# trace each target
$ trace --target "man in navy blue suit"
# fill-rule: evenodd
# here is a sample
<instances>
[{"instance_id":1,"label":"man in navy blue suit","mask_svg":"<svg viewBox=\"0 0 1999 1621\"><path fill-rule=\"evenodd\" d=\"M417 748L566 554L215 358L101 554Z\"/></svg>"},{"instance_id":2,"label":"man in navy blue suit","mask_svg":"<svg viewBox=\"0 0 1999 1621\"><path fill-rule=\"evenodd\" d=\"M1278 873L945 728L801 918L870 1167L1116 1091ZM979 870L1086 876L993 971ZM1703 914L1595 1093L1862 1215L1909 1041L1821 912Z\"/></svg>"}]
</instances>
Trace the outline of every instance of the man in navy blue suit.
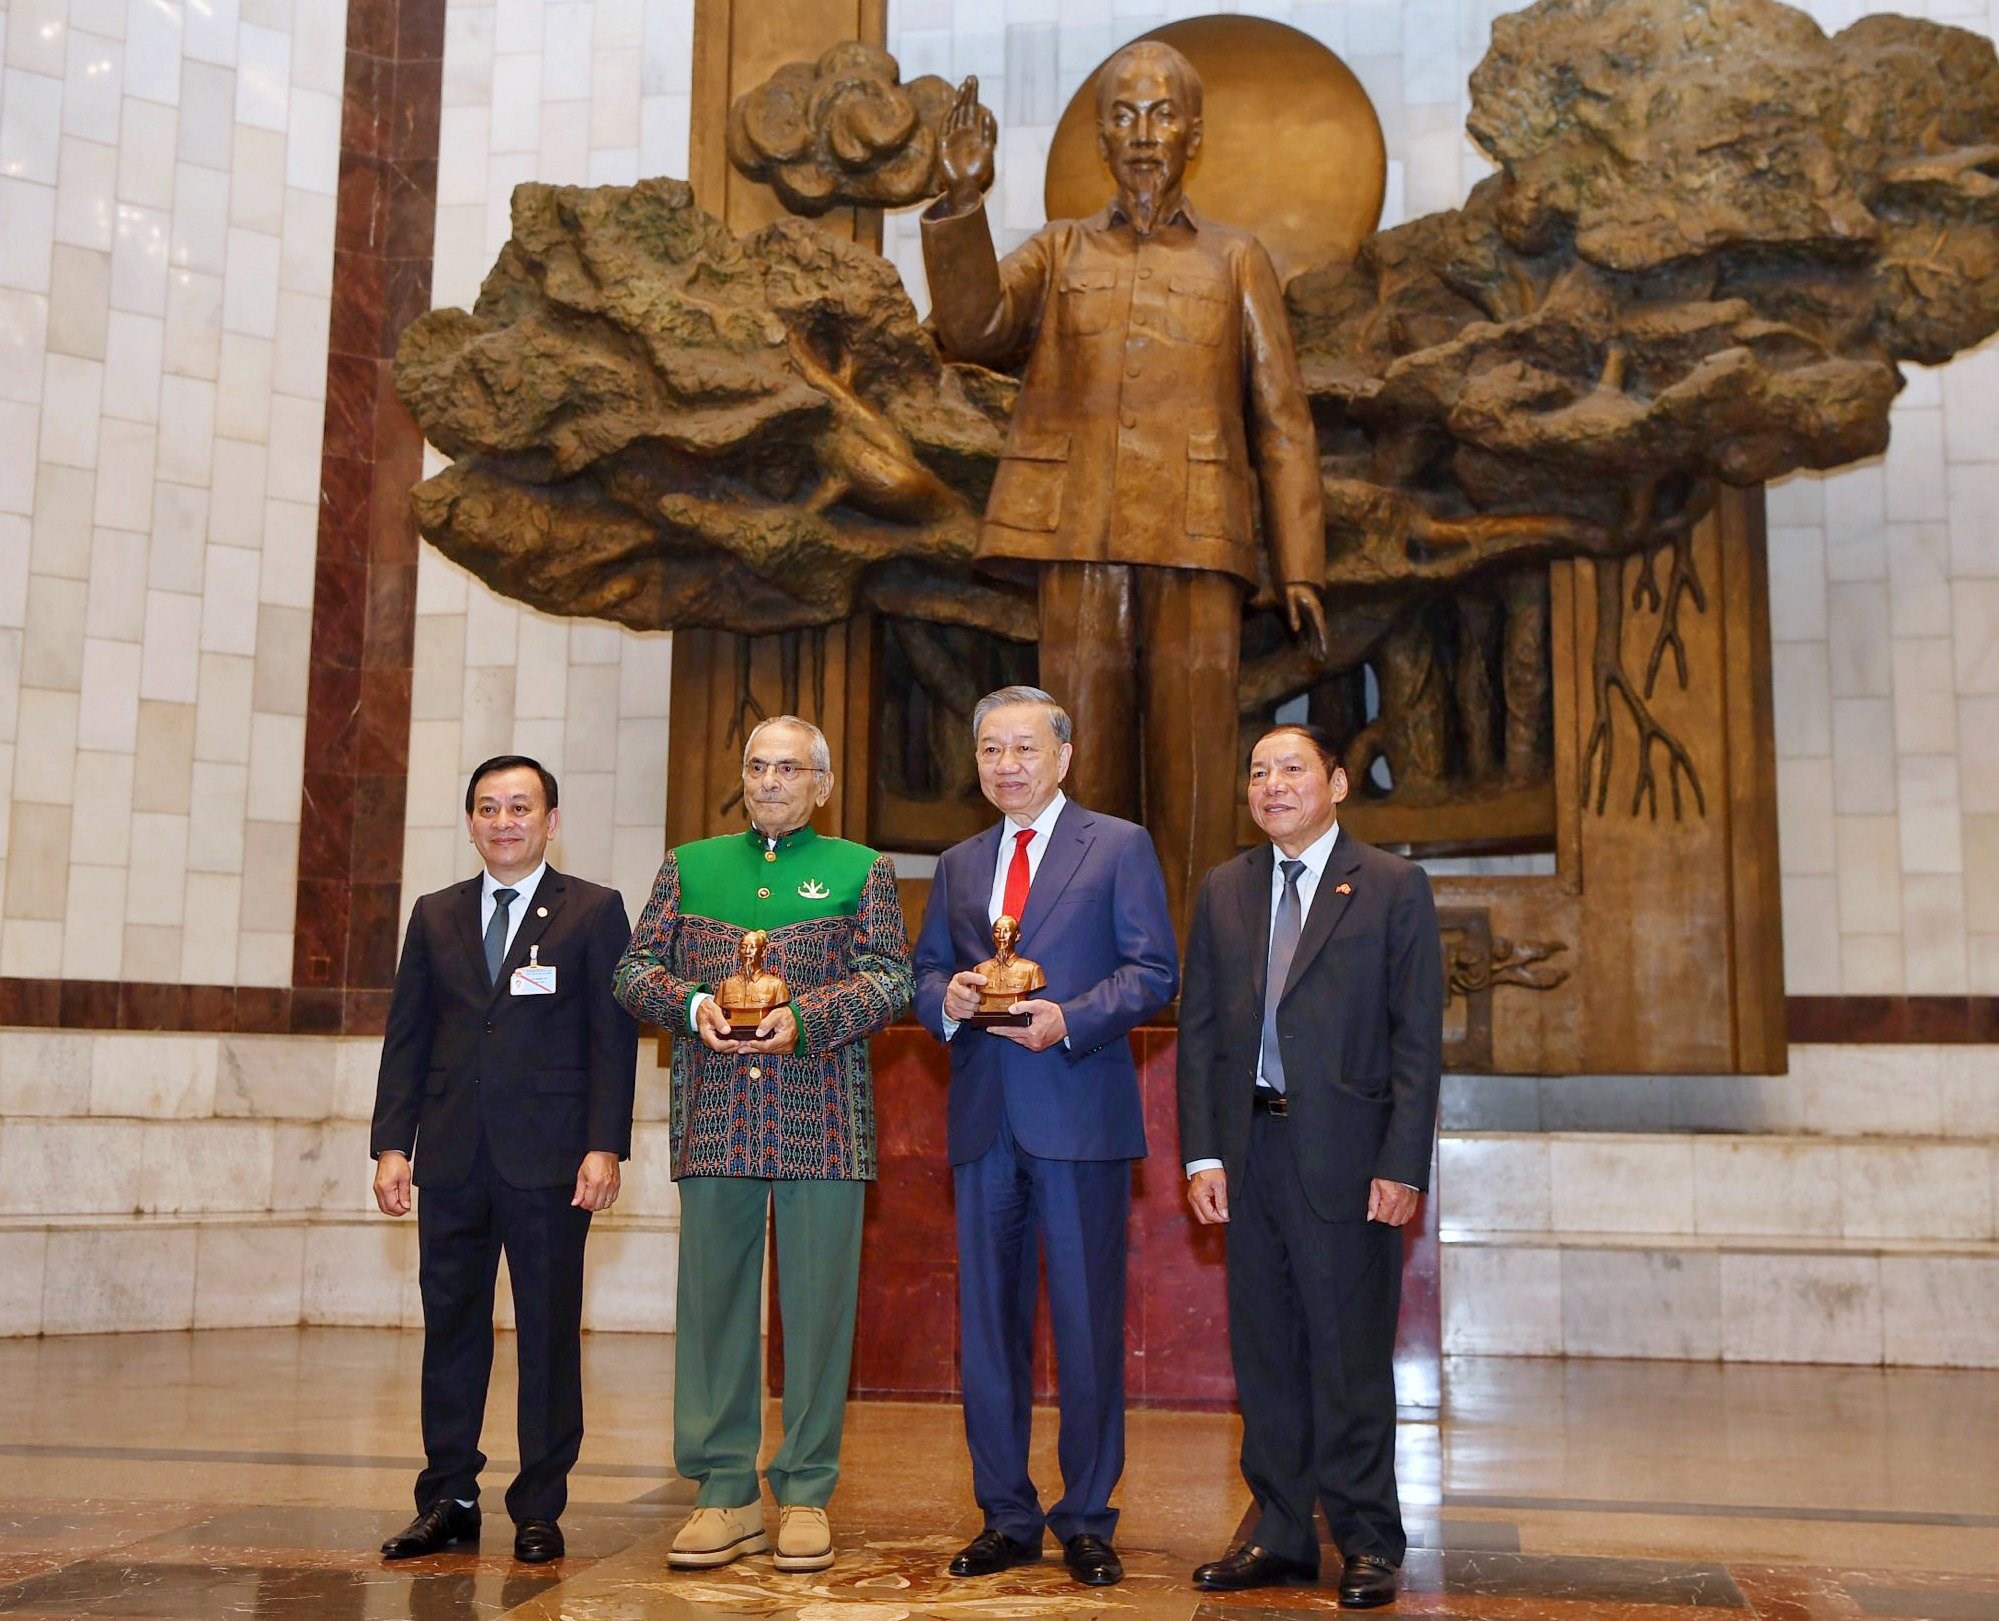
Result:
<instances>
[{"instance_id":1,"label":"man in navy blue suit","mask_svg":"<svg viewBox=\"0 0 1999 1621\"><path fill-rule=\"evenodd\" d=\"M983 1576L1041 1558L1045 1525L1063 1542L1068 1569L1086 1585L1113 1585L1124 1572L1112 1545L1117 1513L1108 1504L1124 1463L1123 1338L1131 1162L1147 1153L1138 1086L1127 1033L1175 996L1179 960L1160 866L1148 834L1136 824L1077 806L1060 789L1072 758L1071 719L1046 691L1017 685L987 695L973 713L980 786L1004 820L940 857L915 954L917 1016L951 1049L948 1146L956 1186L964 1420L984 1529L949 1565L952 1576ZM1038 1259L1045 1264L1059 1381L1062 1499L1044 1512L1028 1471L1032 1352ZM1020 922L1017 953L1043 967L1046 993L1015 1005L1029 1020L1022 1027L968 1025L985 979L970 967L993 956L992 924L1004 912Z\"/></svg>"}]
</instances>

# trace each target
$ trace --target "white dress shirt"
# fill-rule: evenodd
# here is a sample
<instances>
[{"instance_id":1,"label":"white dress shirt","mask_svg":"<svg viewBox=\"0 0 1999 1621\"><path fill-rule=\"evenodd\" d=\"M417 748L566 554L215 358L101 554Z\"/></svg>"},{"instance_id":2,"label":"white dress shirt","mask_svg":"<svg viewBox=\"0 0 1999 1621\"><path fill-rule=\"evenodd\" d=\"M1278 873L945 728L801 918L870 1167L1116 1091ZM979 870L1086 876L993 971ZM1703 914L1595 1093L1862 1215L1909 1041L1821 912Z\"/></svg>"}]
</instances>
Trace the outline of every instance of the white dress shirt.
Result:
<instances>
[{"instance_id":1,"label":"white dress shirt","mask_svg":"<svg viewBox=\"0 0 1999 1621\"><path fill-rule=\"evenodd\" d=\"M1034 836L1027 843L1027 857L1030 886L1039 869L1057 820L1067 802L1066 795L1058 789L1054 797L1029 826ZM1002 912L1007 880L1017 846L1016 835L1024 830L1008 819L1002 825L993 883L988 910L989 922L996 921Z\"/></svg>"},{"instance_id":2,"label":"white dress shirt","mask_svg":"<svg viewBox=\"0 0 1999 1621\"><path fill-rule=\"evenodd\" d=\"M482 942L497 905L495 894L499 888L510 888L517 893L509 906L507 925L506 947L502 954L503 960L511 948L543 875L547 869L545 859L519 881L504 883L487 871L482 873L480 935Z\"/></svg>"},{"instance_id":3,"label":"white dress shirt","mask_svg":"<svg viewBox=\"0 0 1999 1621\"><path fill-rule=\"evenodd\" d=\"M1009 818L1002 822L993 885L989 898L988 919L993 923L1002 914L1008 874L1018 845L1016 835L1024 830ZM1034 835L1026 845L1030 890L1048 846L1050 837L1063 808L1068 802L1065 794L1058 789L1051 801L1028 827ZM941 1021L945 1042L952 1040L960 1024L944 1016Z\"/></svg>"},{"instance_id":4,"label":"white dress shirt","mask_svg":"<svg viewBox=\"0 0 1999 1621\"><path fill-rule=\"evenodd\" d=\"M1329 861L1339 834L1339 825L1336 819L1330 829L1293 859L1273 845L1270 904L1270 932L1266 935L1265 952L1267 965L1271 937L1274 933L1279 905L1286 883L1282 862L1292 859L1301 860L1306 864L1297 881L1300 910L1301 934L1304 920L1309 918L1318 883ZM1203 1159L1187 1162L1186 1173L1190 1178L1198 1171L1223 1168L1220 1159ZM1258 1061L1258 1084L1262 1083L1262 1054L1260 1045Z\"/></svg>"}]
</instances>

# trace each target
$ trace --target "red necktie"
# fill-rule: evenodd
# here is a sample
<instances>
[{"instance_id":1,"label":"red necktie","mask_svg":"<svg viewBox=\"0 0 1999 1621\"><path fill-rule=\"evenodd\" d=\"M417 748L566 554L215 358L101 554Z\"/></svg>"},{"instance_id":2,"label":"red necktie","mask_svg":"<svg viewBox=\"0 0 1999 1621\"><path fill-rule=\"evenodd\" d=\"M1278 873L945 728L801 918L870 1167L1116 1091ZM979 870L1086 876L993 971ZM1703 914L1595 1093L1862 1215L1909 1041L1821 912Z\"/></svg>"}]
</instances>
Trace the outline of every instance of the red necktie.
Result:
<instances>
[{"instance_id":1,"label":"red necktie","mask_svg":"<svg viewBox=\"0 0 1999 1621\"><path fill-rule=\"evenodd\" d=\"M1015 832L1016 846L1008 871L1002 906L1002 912L1019 922L1026 903L1030 882L1030 871L1028 857L1028 844L1034 836L1034 829L1028 828Z\"/></svg>"}]
</instances>

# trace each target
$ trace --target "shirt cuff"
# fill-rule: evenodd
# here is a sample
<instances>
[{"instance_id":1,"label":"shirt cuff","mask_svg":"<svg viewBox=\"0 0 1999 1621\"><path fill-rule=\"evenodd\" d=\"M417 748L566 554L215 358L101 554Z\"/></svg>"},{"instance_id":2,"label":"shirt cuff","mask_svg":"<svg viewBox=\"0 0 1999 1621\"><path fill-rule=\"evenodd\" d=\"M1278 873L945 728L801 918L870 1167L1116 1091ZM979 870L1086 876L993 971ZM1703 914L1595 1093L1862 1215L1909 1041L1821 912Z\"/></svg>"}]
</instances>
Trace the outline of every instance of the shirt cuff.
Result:
<instances>
[{"instance_id":1,"label":"shirt cuff","mask_svg":"<svg viewBox=\"0 0 1999 1621\"><path fill-rule=\"evenodd\" d=\"M960 1022L940 1015L942 1038L946 1043L950 1042L961 1027Z\"/></svg>"},{"instance_id":2,"label":"shirt cuff","mask_svg":"<svg viewBox=\"0 0 1999 1621\"><path fill-rule=\"evenodd\" d=\"M1203 1171L1220 1170L1224 1168L1223 1163L1220 1159L1206 1158L1186 1162L1185 1169L1186 1176L1190 1179L1196 1174Z\"/></svg>"},{"instance_id":3,"label":"shirt cuff","mask_svg":"<svg viewBox=\"0 0 1999 1621\"><path fill-rule=\"evenodd\" d=\"M698 1012L703 1003L714 1000L712 994L704 991L697 991L690 996L687 1011L687 1026L690 1034L699 1034L697 1018Z\"/></svg>"}]
</instances>

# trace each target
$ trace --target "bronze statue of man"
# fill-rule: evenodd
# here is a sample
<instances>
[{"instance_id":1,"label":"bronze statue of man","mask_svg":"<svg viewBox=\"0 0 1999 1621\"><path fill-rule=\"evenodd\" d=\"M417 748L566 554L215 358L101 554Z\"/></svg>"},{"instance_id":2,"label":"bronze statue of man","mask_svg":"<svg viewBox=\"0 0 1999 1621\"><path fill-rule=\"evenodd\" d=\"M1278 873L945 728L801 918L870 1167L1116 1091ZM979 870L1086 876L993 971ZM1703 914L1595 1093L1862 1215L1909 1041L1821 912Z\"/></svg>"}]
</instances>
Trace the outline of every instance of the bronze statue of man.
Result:
<instances>
[{"instance_id":1,"label":"bronze statue of man","mask_svg":"<svg viewBox=\"0 0 1999 1621\"><path fill-rule=\"evenodd\" d=\"M1090 219L1052 222L1000 261L980 201L992 170L998 128L967 78L946 121L940 155L948 189L921 220L934 320L945 349L956 358L1002 368L1027 359L1023 382L976 552L982 563L1038 572L1041 685L1060 695L1086 736L1136 741L1139 749L1100 748L1078 763L1077 798L1091 808L1145 822L1157 846L1181 934L1196 880L1235 852L1239 656L1243 600L1262 583L1256 516L1259 489L1268 578L1279 591L1292 629L1323 643L1324 527L1316 439L1274 269L1256 238L1198 215L1181 186L1202 139L1201 82L1191 62L1167 44L1142 40L1116 53L1098 78L1099 147L1116 187L1115 199Z\"/></svg>"}]
</instances>

